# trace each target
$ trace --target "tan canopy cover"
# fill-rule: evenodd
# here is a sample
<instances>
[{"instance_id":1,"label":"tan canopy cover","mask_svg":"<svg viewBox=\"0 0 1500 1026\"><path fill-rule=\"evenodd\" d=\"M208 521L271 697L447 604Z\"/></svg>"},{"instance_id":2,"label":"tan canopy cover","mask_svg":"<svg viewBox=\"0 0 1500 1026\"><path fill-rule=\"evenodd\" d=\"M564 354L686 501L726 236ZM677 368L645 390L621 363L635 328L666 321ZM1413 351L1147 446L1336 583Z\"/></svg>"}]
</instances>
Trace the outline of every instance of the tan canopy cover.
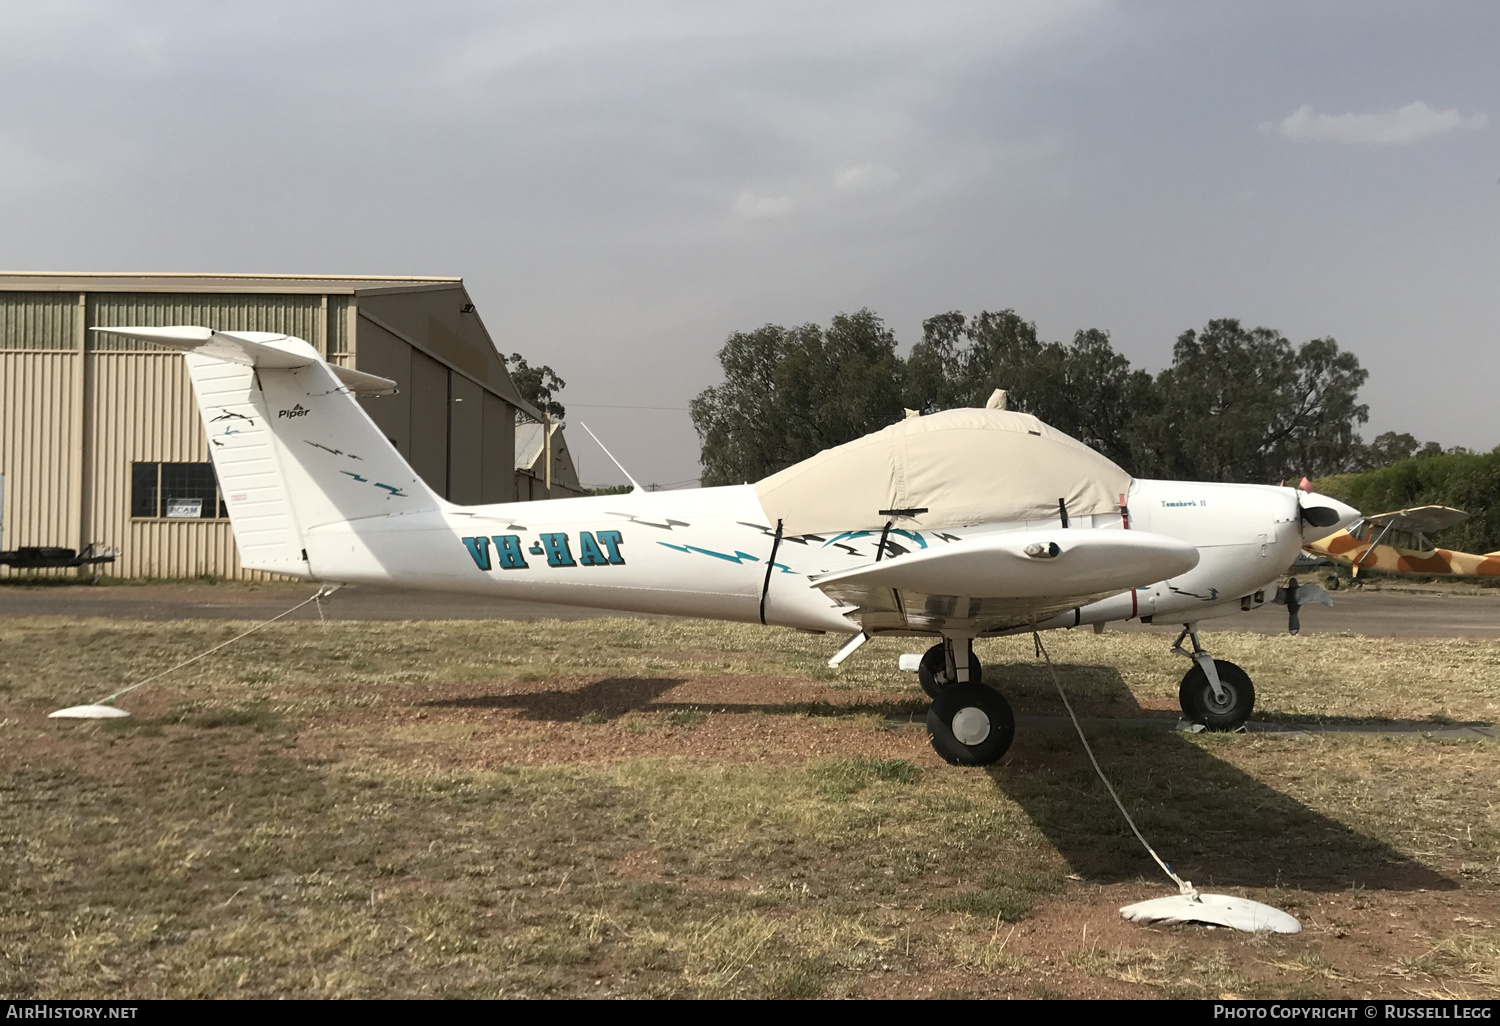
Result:
<instances>
[{"instance_id":1,"label":"tan canopy cover","mask_svg":"<svg viewBox=\"0 0 1500 1026\"><path fill-rule=\"evenodd\" d=\"M845 444L824 451L756 483L756 492L771 521L782 520L786 535L880 528L890 518L879 511L897 509L927 509L911 519L898 520L899 526L931 528L958 527L982 522L1039 519L1058 516L1058 499L1065 500L1069 516L1117 512L1121 495L1128 491L1131 478L1123 469L1083 444L1027 414L996 409L958 409L908 419Z\"/></svg>"}]
</instances>

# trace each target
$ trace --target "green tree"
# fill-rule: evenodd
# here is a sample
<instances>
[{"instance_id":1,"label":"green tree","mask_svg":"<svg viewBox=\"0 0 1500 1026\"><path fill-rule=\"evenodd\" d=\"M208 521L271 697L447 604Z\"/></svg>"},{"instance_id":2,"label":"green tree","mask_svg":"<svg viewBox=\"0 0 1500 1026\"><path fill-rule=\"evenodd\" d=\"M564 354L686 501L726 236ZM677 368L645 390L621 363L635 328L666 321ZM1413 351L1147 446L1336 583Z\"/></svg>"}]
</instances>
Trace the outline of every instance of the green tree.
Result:
<instances>
[{"instance_id":1,"label":"green tree","mask_svg":"<svg viewBox=\"0 0 1500 1026\"><path fill-rule=\"evenodd\" d=\"M894 337L871 311L836 317L826 330L811 324L789 329L774 325L731 336L719 354L726 381L700 394L690 407L701 441L704 484L750 481L899 419L902 406L924 412L984 405L997 387L1007 391L1007 407L1028 413L1088 444L1136 475L1186 479L1263 482L1356 469L1371 449L1360 442L1354 428L1367 419L1367 408L1356 400L1367 375L1353 354L1342 351L1333 339L1314 339L1298 347L1270 328L1244 329L1238 320L1222 319L1178 337L1171 366L1156 377L1132 367L1101 329L1079 330L1068 342L1043 342L1033 324L1009 308L973 316L953 310L925 320L922 337L905 361L896 356Z\"/></svg>"},{"instance_id":2,"label":"green tree","mask_svg":"<svg viewBox=\"0 0 1500 1026\"><path fill-rule=\"evenodd\" d=\"M1391 465L1401 460L1422 456L1442 455L1444 448L1436 442L1419 443L1411 433L1388 431L1376 436L1371 442L1357 446L1352 463L1354 471L1372 470Z\"/></svg>"},{"instance_id":3,"label":"green tree","mask_svg":"<svg viewBox=\"0 0 1500 1026\"><path fill-rule=\"evenodd\" d=\"M1156 409L1141 422L1137 438L1138 474L1180 479L1261 482L1334 472L1348 468L1359 442L1353 428L1367 419L1367 407L1356 402L1358 391L1368 376L1352 353L1341 352L1333 339L1315 339L1297 348L1277 332L1264 328L1244 329L1236 319L1211 320L1201 332L1189 330L1178 337L1171 366L1155 378Z\"/></svg>"},{"instance_id":4,"label":"green tree","mask_svg":"<svg viewBox=\"0 0 1500 1026\"><path fill-rule=\"evenodd\" d=\"M826 330L813 323L793 328L769 324L754 331L733 333L718 354L725 380L701 393L690 402L690 414L701 442L702 483L706 486L758 480L833 445L841 444L897 421L902 416L901 385L905 367L895 352L895 337L878 317L867 309L834 317Z\"/></svg>"},{"instance_id":5,"label":"green tree","mask_svg":"<svg viewBox=\"0 0 1500 1026\"><path fill-rule=\"evenodd\" d=\"M1411 434L1388 431L1374 437L1373 441L1363 446L1358 456L1358 469L1364 470L1387 466L1400 460L1410 458L1416 454L1419 448L1418 440Z\"/></svg>"},{"instance_id":6,"label":"green tree","mask_svg":"<svg viewBox=\"0 0 1500 1026\"><path fill-rule=\"evenodd\" d=\"M1131 369L1128 359L1114 351L1107 332L1097 329L1079 330L1069 343L1042 343L1033 324L1009 309L998 312L982 312L971 319L955 310L924 321L924 336L907 359L907 374L903 394L907 406L928 413L943 409L984 405L997 387L1007 391L1007 408L1030 413L1091 446L1128 469L1134 461L1135 419L1153 409L1152 375Z\"/></svg>"},{"instance_id":7,"label":"green tree","mask_svg":"<svg viewBox=\"0 0 1500 1026\"><path fill-rule=\"evenodd\" d=\"M984 311L970 319L956 310L925 320L923 340L915 345L907 361L907 376L902 395L907 407L928 413L954 408L984 406L995 388L1007 389L1013 409L1031 389L1032 380L1046 375L1039 363L1046 347L1038 341L1034 323L1023 320L1013 309L996 312Z\"/></svg>"},{"instance_id":8,"label":"green tree","mask_svg":"<svg viewBox=\"0 0 1500 1026\"><path fill-rule=\"evenodd\" d=\"M502 356L502 362L506 363L510 377L520 397L555 420L565 417L565 406L554 397L566 387L565 382L547 365L531 366L521 354L513 353L507 362Z\"/></svg>"},{"instance_id":9,"label":"green tree","mask_svg":"<svg viewBox=\"0 0 1500 1026\"><path fill-rule=\"evenodd\" d=\"M1354 428L1368 420L1368 405L1358 403L1358 392L1369 376L1353 353L1340 350L1334 338L1310 339L1296 350L1292 363L1292 382L1286 403L1274 424L1267 446L1282 466L1278 476L1318 475L1350 467L1362 443Z\"/></svg>"},{"instance_id":10,"label":"green tree","mask_svg":"<svg viewBox=\"0 0 1500 1026\"><path fill-rule=\"evenodd\" d=\"M1139 461L1137 425L1157 407L1153 377L1146 371L1132 369L1127 358L1113 350L1107 333L1099 329L1079 330L1070 343L1052 343L1043 366L1051 371L1030 385L1037 390L1032 412L1050 424L1080 440L1127 469L1133 469Z\"/></svg>"}]
</instances>

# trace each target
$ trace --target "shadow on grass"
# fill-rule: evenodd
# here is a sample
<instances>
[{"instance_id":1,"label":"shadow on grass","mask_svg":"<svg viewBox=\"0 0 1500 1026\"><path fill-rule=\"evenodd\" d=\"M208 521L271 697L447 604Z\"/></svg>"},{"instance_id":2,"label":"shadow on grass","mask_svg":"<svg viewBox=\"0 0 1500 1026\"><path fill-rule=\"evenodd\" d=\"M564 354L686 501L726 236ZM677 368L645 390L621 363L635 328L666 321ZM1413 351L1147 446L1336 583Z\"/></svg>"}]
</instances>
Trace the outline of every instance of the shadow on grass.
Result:
<instances>
[{"instance_id":1,"label":"shadow on grass","mask_svg":"<svg viewBox=\"0 0 1500 1026\"><path fill-rule=\"evenodd\" d=\"M421 706L434 708L518 709L521 719L571 723L587 713L600 722L612 720L632 711L668 712L687 711L745 714L755 713L836 717L853 715L926 716L926 700L901 700L839 704L820 701L789 703L662 702L657 700L660 695L685 682L685 678L605 678L575 690L549 690L515 694L476 696L423 702Z\"/></svg>"},{"instance_id":2,"label":"shadow on grass","mask_svg":"<svg viewBox=\"0 0 1500 1026\"><path fill-rule=\"evenodd\" d=\"M1400 891L1456 889L1458 884L1379 840L1357 832L1265 784L1213 754L1205 742L1144 725L1136 730L1086 731L1100 763L1140 829L1167 862L1198 886L1292 887L1315 891L1345 890L1354 887ZM1088 761L1070 725L1020 733L1004 764L986 770L1000 792L1019 805L1080 877L1095 883L1123 882L1157 872L1149 856L1132 835ZM1153 715L1137 706L1122 678L1104 667L1092 666L1093 692L1106 687L1110 702L1135 706L1135 716ZM1058 666L1062 678L1085 668Z\"/></svg>"},{"instance_id":3,"label":"shadow on grass","mask_svg":"<svg viewBox=\"0 0 1500 1026\"><path fill-rule=\"evenodd\" d=\"M422 704L427 707L441 708L518 709L522 719L558 722L575 721L586 712L596 715L600 721L613 720L628 712L648 707L654 709L687 708L683 706L655 704L655 698L686 681L682 678L605 678L575 690L552 690L503 695L490 695L430 701Z\"/></svg>"}]
</instances>

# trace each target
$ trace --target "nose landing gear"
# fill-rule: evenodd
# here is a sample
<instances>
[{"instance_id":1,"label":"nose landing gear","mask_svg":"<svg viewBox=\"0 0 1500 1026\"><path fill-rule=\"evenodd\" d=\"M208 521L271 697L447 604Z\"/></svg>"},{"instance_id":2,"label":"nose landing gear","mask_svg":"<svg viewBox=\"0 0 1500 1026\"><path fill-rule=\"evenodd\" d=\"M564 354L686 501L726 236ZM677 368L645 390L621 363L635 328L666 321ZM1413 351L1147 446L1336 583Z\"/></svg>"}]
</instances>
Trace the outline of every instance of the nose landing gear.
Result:
<instances>
[{"instance_id":1,"label":"nose landing gear","mask_svg":"<svg viewBox=\"0 0 1500 1026\"><path fill-rule=\"evenodd\" d=\"M1233 662L1212 658L1201 645L1195 623L1186 624L1171 648L1173 652L1189 657L1195 664L1182 679L1179 690L1179 701L1184 719L1213 731L1233 731L1239 729L1249 718L1254 706L1255 696L1253 685L1248 674ZM1182 647L1184 638L1190 638L1193 649L1190 653Z\"/></svg>"}]
</instances>

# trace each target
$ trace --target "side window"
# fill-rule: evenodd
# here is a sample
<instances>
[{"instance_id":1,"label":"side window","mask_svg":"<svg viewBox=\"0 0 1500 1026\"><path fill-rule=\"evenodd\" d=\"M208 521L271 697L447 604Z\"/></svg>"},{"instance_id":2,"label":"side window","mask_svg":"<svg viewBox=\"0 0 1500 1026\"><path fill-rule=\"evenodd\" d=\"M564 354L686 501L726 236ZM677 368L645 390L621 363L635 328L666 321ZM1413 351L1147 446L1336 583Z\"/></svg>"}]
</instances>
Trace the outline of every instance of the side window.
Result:
<instances>
[{"instance_id":1,"label":"side window","mask_svg":"<svg viewBox=\"0 0 1500 1026\"><path fill-rule=\"evenodd\" d=\"M133 463L132 467L131 482L131 514L132 518L153 517L159 516L159 473L160 465L155 463Z\"/></svg>"},{"instance_id":2,"label":"side window","mask_svg":"<svg viewBox=\"0 0 1500 1026\"><path fill-rule=\"evenodd\" d=\"M211 463L133 463L132 468L131 516L136 517L179 519L213 519L227 516Z\"/></svg>"}]
</instances>

